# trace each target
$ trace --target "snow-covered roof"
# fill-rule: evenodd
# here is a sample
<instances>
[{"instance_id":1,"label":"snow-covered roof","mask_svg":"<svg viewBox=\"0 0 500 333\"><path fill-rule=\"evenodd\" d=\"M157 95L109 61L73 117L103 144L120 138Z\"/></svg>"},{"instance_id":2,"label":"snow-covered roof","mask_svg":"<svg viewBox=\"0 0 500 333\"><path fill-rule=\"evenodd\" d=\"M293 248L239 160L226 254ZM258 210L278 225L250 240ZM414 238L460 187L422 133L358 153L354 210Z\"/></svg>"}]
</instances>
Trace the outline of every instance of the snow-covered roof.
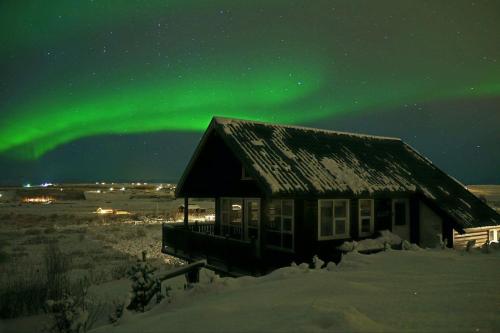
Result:
<instances>
[{"instance_id":1,"label":"snow-covered roof","mask_svg":"<svg viewBox=\"0 0 500 333\"><path fill-rule=\"evenodd\" d=\"M418 192L434 203L464 228L500 224L500 216L472 194L460 183L439 169L429 160L398 138L374 136L260 122L216 117L212 121L208 131L215 130L240 160L247 170L262 186L267 194L273 196L309 196L324 197L330 195L369 195L393 192L405 193Z\"/></svg>"}]
</instances>

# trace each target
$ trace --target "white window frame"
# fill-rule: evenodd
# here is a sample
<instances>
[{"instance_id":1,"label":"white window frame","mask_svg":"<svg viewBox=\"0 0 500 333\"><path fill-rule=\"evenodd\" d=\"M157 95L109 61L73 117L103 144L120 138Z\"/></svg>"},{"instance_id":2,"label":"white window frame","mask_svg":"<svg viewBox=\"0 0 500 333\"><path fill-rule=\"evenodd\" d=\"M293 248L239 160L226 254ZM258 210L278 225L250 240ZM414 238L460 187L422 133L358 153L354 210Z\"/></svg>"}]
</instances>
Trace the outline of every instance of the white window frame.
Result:
<instances>
[{"instance_id":1,"label":"white window frame","mask_svg":"<svg viewBox=\"0 0 500 333\"><path fill-rule=\"evenodd\" d=\"M374 232L374 200L372 199L359 199L358 202L358 224L359 236L369 236L373 234ZM361 202L364 201L369 201L370 203L370 216L365 215L361 215ZM366 218L369 217L370 219L370 231L368 232L363 232L362 229L362 218Z\"/></svg>"},{"instance_id":2,"label":"white window frame","mask_svg":"<svg viewBox=\"0 0 500 333\"><path fill-rule=\"evenodd\" d=\"M280 233L280 240L281 246L272 245L266 244L266 248L275 249L288 252L294 252L295 248L295 237L294 233L295 223L294 199L272 199L280 202L280 212L281 210L280 219L280 231L274 230L266 230L266 232L276 233ZM283 201L291 201L292 215L283 215ZM292 248L283 247L283 234L287 234L291 235L292 239ZM283 218L286 217L291 218L292 223L291 224L291 231L285 231L283 226L284 226ZM266 215L267 213L267 206L266 208Z\"/></svg>"},{"instance_id":3,"label":"white window frame","mask_svg":"<svg viewBox=\"0 0 500 333\"><path fill-rule=\"evenodd\" d=\"M345 239L350 238L350 199L318 199L317 214L318 240L326 240L341 239ZM332 203L332 231L333 235L329 236L321 236L321 203L331 201ZM346 202L346 217L344 218L335 218L335 203L339 201ZM345 219L346 223L346 230L344 234L335 234L335 229L337 220L343 220Z\"/></svg>"},{"instance_id":4,"label":"white window frame","mask_svg":"<svg viewBox=\"0 0 500 333\"><path fill-rule=\"evenodd\" d=\"M488 230L488 242L490 243L495 242L499 242L500 230L493 229L489 229L491 230ZM490 237L491 233L493 236L493 238Z\"/></svg>"}]
</instances>

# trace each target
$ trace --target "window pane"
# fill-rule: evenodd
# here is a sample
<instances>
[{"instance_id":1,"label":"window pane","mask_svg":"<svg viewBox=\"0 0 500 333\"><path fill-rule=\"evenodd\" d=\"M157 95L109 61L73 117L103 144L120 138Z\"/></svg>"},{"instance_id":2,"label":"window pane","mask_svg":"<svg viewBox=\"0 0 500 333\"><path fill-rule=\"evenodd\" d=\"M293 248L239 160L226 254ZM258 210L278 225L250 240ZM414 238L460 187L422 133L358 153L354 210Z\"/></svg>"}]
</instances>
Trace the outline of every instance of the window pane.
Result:
<instances>
[{"instance_id":1,"label":"window pane","mask_svg":"<svg viewBox=\"0 0 500 333\"><path fill-rule=\"evenodd\" d=\"M346 233L346 220L336 220L335 223L335 234L338 235L342 235Z\"/></svg>"},{"instance_id":2,"label":"window pane","mask_svg":"<svg viewBox=\"0 0 500 333\"><path fill-rule=\"evenodd\" d=\"M269 214L281 215L281 201L279 200L271 200L270 202L269 200L268 208Z\"/></svg>"},{"instance_id":3,"label":"window pane","mask_svg":"<svg viewBox=\"0 0 500 333\"><path fill-rule=\"evenodd\" d=\"M251 211L258 211L259 209L259 202L256 200L252 200L248 201L250 208Z\"/></svg>"},{"instance_id":4,"label":"window pane","mask_svg":"<svg viewBox=\"0 0 500 333\"><path fill-rule=\"evenodd\" d=\"M395 221L395 225L405 225L406 223L406 204L403 202L395 202L394 207L395 213L394 211Z\"/></svg>"},{"instance_id":5,"label":"window pane","mask_svg":"<svg viewBox=\"0 0 500 333\"><path fill-rule=\"evenodd\" d=\"M360 200L359 202L360 208L360 212L361 216L371 216L371 210L372 204L371 200Z\"/></svg>"},{"instance_id":6,"label":"window pane","mask_svg":"<svg viewBox=\"0 0 500 333\"><path fill-rule=\"evenodd\" d=\"M363 233L367 233L371 232L370 223L370 218L362 218L361 221L361 232Z\"/></svg>"},{"instance_id":7,"label":"window pane","mask_svg":"<svg viewBox=\"0 0 500 333\"><path fill-rule=\"evenodd\" d=\"M369 209L367 210L371 209L371 200L365 199L359 201L360 203L361 210L362 209Z\"/></svg>"},{"instance_id":8,"label":"window pane","mask_svg":"<svg viewBox=\"0 0 500 333\"><path fill-rule=\"evenodd\" d=\"M248 222L249 226L253 226L256 227L258 226L259 216L258 211L250 211L249 214L249 218Z\"/></svg>"},{"instance_id":9,"label":"window pane","mask_svg":"<svg viewBox=\"0 0 500 333\"><path fill-rule=\"evenodd\" d=\"M332 201L320 201L320 235L323 236L332 236L333 234L333 206Z\"/></svg>"},{"instance_id":10,"label":"window pane","mask_svg":"<svg viewBox=\"0 0 500 333\"><path fill-rule=\"evenodd\" d=\"M293 214L293 200L284 200L282 201L283 213L282 211L283 216L292 216Z\"/></svg>"},{"instance_id":11,"label":"window pane","mask_svg":"<svg viewBox=\"0 0 500 333\"><path fill-rule=\"evenodd\" d=\"M240 199L233 199L231 202L231 215L230 219L231 223L236 224L241 224L242 222L242 200Z\"/></svg>"},{"instance_id":12,"label":"window pane","mask_svg":"<svg viewBox=\"0 0 500 333\"><path fill-rule=\"evenodd\" d=\"M281 202L278 200L271 200L268 205L267 213L268 215L268 223L267 227L268 229L277 230L281 230Z\"/></svg>"},{"instance_id":13,"label":"window pane","mask_svg":"<svg viewBox=\"0 0 500 333\"><path fill-rule=\"evenodd\" d=\"M258 226L258 222L260 218L259 203L257 200L250 200L248 201L247 202L247 211L248 225L252 227L256 227Z\"/></svg>"},{"instance_id":14,"label":"window pane","mask_svg":"<svg viewBox=\"0 0 500 333\"><path fill-rule=\"evenodd\" d=\"M283 217L283 231L288 232L292 232L292 219L288 217Z\"/></svg>"},{"instance_id":15,"label":"window pane","mask_svg":"<svg viewBox=\"0 0 500 333\"><path fill-rule=\"evenodd\" d=\"M334 200L335 218L343 218L347 216L347 201L341 200L343 201L336 200L335 202Z\"/></svg>"}]
</instances>

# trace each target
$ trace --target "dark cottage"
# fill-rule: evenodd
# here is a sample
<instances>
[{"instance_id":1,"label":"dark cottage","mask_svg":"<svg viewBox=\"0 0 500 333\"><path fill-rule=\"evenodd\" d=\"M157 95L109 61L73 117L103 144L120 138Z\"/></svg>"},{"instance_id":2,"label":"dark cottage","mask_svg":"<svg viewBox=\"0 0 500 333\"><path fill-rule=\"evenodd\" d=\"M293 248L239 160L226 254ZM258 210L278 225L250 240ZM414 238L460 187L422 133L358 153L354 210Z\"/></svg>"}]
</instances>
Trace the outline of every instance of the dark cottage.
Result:
<instances>
[{"instance_id":1,"label":"dark cottage","mask_svg":"<svg viewBox=\"0 0 500 333\"><path fill-rule=\"evenodd\" d=\"M205 223L188 221L188 213L185 209L183 225L164 224L162 252L190 261L204 258L213 269L230 274L247 273L258 274L292 262L310 262L314 254L325 260L338 260L336 247L345 241L375 237L378 231L388 229L402 238L426 247L432 247L444 240L449 247L464 247L469 240L476 239L478 245L497 240L500 235L500 216L493 210L467 190L465 186L439 169L411 147L398 138L382 137L233 119L213 118L185 171L178 185L176 195L185 198L184 208L189 205L189 198L215 198L215 222Z\"/></svg>"}]
</instances>

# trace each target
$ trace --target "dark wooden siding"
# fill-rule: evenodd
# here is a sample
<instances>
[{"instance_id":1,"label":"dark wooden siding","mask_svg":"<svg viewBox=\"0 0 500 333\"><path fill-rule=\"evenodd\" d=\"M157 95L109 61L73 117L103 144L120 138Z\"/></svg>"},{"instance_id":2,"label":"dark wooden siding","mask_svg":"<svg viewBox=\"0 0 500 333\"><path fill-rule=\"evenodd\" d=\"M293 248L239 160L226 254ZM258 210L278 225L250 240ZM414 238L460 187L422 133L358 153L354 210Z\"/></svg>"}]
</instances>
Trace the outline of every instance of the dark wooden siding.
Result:
<instances>
[{"instance_id":1,"label":"dark wooden siding","mask_svg":"<svg viewBox=\"0 0 500 333\"><path fill-rule=\"evenodd\" d=\"M314 254L314 248L317 241L318 228L317 223L318 218L317 211L317 207L318 205L317 200L308 199L302 201L303 209L303 217L304 223L302 231L305 234L302 236L304 256L311 258Z\"/></svg>"},{"instance_id":2,"label":"dark wooden siding","mask_svg":"<svg viewBox=\"0 0 500 333\"><path fill-rule=\"evenodd\" d=\"M350 204L350 208L349 206L350 212L350 232L351 238L355 239L359 239L359 231L360 233L358 222L358 203L359 205L358 200L356 197L355 199L351 198L349 202Z\"/></svg>"},{"instance_id":3,"label":"dark wooden siding","mask_svg":"<svg viewBox=\"0 0 500 333\"><path fill-rule=\"evenodd\" d=\"M375 232L383 230L392 230L392 225L391 198L377 198L374 203L375 207L375 221L374 230Z\"/></svg>"},{"instance_id":4,"label":"dark wooden siding","mask_svg":"<svg viewBox=\"0 0 500 333\"><path fill-rule=\"evenodd\" d=\"M179 196L200 197L222 197L226 196L233 197L261 197L262 193L257 185L256 180L242 180L242 164L233 154L216 132L212 132L208 138L204 148L200 152L192 167L188 177L186 178Z\"/></svg>"},{"instance_id":5,"label":"dark wooden siding","mask_svg":"<svg viewBox=\"0 0 500 333\"><path fill-rule=\"evenodd\" d=\"M302 199L295 199L294 202L294 252L299 255L304 253L306 249L307 237L306 233L307 231L307 225L308 221L304 219L304 204Z\"/></svg>"},{"instance_id":6,"label":"dark wooden siding","mask_svg":"<svg viewBox=\"0 0 500 333\"><path fill-rule=\"evenodd\" d=\"M410 212L410 242L413 243L419 244L420 240L419 229L419 202L418 198L414 197L410 198L409 206Z\"/></svg>"}]
</instances>

